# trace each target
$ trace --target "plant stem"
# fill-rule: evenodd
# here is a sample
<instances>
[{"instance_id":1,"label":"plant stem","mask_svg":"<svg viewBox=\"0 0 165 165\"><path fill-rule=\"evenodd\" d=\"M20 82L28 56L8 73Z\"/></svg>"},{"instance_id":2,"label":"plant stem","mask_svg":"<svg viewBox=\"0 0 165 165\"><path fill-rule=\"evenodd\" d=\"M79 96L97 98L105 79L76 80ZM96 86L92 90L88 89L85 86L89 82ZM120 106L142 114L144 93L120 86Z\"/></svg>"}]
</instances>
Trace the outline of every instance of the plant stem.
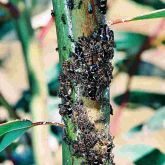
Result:
<instances>
[{"instance_id":1,"label":"plant stem","mask_svg":"<svg viewBox=\"0 0 165 165\"><path fill-rule=\"evenodd\" d=\"M89 161L96 162L97 158L92 158L94 160L89 160L90 155L92 151L92 146L89 150L86 142L82 137L87 136L83 132L79 130L80 125L78 123L81 119L80 120L75 117L76 113L74 109L77 104L78 108L81 112L81 101L83 102L83 110L80 115L79 113L77 118L83 118L82 126L89 123L89 127L93 127L92 122L94 125L94 129L98 130L95 132L90 131L89 136L93 133L97 133L96 137L91 137L91 141L97 141L97 135L100 135L102 131L102 133L108 136L108 126L110 114L110 110L108 106L108 109L105 104L103 106L98 100L89 98L81 93L82 89L81 85L76 84L72 85L72 98L73 104L71 105L73 110L71 118L67 115L62 115L65 123L65 130L66 140L63 144L63 165L71 165L90 164ZM92 39L91 35L94 34L94 31L100 30L100 24L105 25L102 27L106 27L105 19L104 15L100 13L99 9L95 0L87 0L83 1L79 0L74 0L74 3L72 4L73 1L63 0L52 0L53 4L55 19L58 42L58 48L60 60L60 65L64 64L69 65L69 63L75 62L72 56L76 49L75 48L77 45L75 41L82 40L79 38L85 38L84 40ZM104 147L97 143L93 149L95 153L93 154L97 157L97 154L103 152L105 145ZM74 78L69 79L69 70L65 74L65 69L63 66L64 81L68 79L68 83L77 78ZM109 88L107 87L104 92L107 96L106 102L109 102ZM83 144L86 151L85 156L81 156L84 154L81 151L80 143ZM74 146L78 143L79 150L77 148L77 152L81 152L79 154L72 151L76 150ZM62 97L62 105L65 109L65 102ZM107 162L103 164L110 164L109 159L105 158ZM61 88L61 93L63 88L67 88L65 83ZM104 122L100 122L102 116L105 120ZM89 129L85 127L85 129L86 131ZM65 142L69 139L69 143ZM95 84L97 89L99 87ZM106 139L104 142L107 144ZM65 111L68 111L67 107ZM79 131L81 132L79 136ZM79 69L81 70L81 66Z\"/></svg>"},{"instance_id":2,"label":"plant stem","mask_svg":"<svg viewBox=\"0 0 165 165\"><path fill-rule=\"evenodd\" d=\"M48 95L47 86L45 80L45 78L43 66L42 59L39 42L35 38L33 30L31 26L29 9L27 7L23 1L19 1L11 0L12 3L17 6L21 6L19 18L15 19L14 21L14 25L15 25L18 37L21 43L24 57L25 64L27 72L29 84L31 95L31 101L30 106L32 118L33 122L42 121L43 121L47 120L48 116L47 107L47 99ZM52 157L48 142L48 127L35 127L34 129L33 127L32 140L33 145L35 160L37 165L52 165L53 163L52 161Z\"/></svg>"},{"instance_id":3,"label":"plant stem","mask_svg":"<svg viewBox=\"0 0 165 165\"><path fill-rule=\"evenodd\" d=\"M53 125L61 127L64 127L64 124L55 122L45 122L47 121L43 122L44 121L40 122L37 122L33 123L33 126L46 125Z\"/></svg>"},{"instance_id":4,"label":"plant stem","mask_svg":"<svg viewBox=\"0 0 165 165\"><path fill-rule=\"evenodd\" d=\"M15 113L13 108L7 101L1 93L0 91L0 104L2 104L8 111L9 115L11 119L18 119L19 118L16 113Z\"/></svg>"}]
</instances>

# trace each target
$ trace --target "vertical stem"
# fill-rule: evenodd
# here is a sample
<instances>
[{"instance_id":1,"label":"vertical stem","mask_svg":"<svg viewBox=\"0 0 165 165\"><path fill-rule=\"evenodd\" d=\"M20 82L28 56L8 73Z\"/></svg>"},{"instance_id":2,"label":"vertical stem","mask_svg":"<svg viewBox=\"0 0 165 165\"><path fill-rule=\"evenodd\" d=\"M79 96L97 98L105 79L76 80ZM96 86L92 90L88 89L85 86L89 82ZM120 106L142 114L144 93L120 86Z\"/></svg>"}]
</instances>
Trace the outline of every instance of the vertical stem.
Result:
<instances>
[{"instance_id":1,"label":"vertical stem","mask_svg":"<svg viewBox=\"0 0 165 165\"><path fill-rule=\"evenodd\" d=\"M0 91L0 104L2 104L8 111L9 115L11 119L18 119L19 118L15 112L14 111L13 107L8 103Z\"/></svg>"},{"instance_id":2,"label":"vertical stem","mask_svg":"<svg viewBox=\"0 0 165 165\"><path fill-rule=\"evenodd\" d=\"M35 122L48 120L47 103L48 92L44 74L43 65L42 61L40 48L38 43L34 38L30 43L29 49L28 62L30 67L31 73L30 77L32 85L32 97L30 106L31 108L32 120ZM49 128L46 126L40 126L38 127L34 127L33 129L32 140L36 163L38 165L51 165L53 164L52 157L48 141L49 133Z\"/></svg>"},{"instance_id":3,"label":"vertical stem","mask_svg":"<svg viewBox=\"0 0 165 165\"><path fill-rule=\"evenodd\" d=\"M42 54L40 50L41 50L39 43L35 38L33 30L31 26L29 10L26 7L24 2L22 1L10 0L13 4L18 6L21 14L20 14L19 18L15 19L14 21L14 25L15 25L18 37L21 43L24 56L24 59L28 77L29 84L31 95L31 100L30 107L32 116L32 120L35 122L40 121L44 121L48 119L47 104L47 99L48 95L47 86L45 80L44 69L42 61ZM53 164L52 159L52 157L48 142L48 136L49 128L47 127L39 126L41 127L37 127L33 128L32 138L35 160L37 165L51 165Z\"/></svg>"},{"instance_id":4,"label":"vertical stem","mask_svg":"<svg viewBox=\"0 0 165 165\"><path fill-rule=\"evenodd\" d=\"M63 165L95 164L113 164L111 154L111 150L113 146L111 137L108 132L108 126L111 107L109 104L109 85L112 74L112 67L110 61L113 56L113 33L106 24L104 15L106 11L106 0L52 0L53 4L55 19L58 42L58 47L60 59L60 63L62 66L62 73L60 77L61 85L60 92L60 96L62 99L62 103L60 106L60 113L63 117L65 124L65 140L63 143Z\"/></svg>"}]
</instances>

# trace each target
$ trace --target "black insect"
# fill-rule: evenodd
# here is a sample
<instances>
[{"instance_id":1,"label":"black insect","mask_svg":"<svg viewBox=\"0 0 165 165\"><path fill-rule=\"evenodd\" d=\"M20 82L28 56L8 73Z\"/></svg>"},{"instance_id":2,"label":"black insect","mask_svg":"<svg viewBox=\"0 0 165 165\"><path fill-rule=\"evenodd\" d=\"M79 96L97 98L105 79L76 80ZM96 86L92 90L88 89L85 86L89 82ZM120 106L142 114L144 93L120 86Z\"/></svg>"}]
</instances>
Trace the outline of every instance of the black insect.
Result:
<instances>
[{"instance_id":1,"label":"black insect","mask_svg":"<svg viewBox=\"0 0 165 165\"><path fill-rule=\"evenodd\" d=\"M106 14L107 6L107 0L98 0L98 7L100 11L102 14Z\"/></svg>"},{"instance_id":2,"label":"black insect","mask_svg":"<svg viewBox=\"0 0 165 165\"><path fill-rule=\"evenodd\" d=\"M62 14L61 19L64 25L65 23L66 25L66 18L64 14Z\"/></svg>"},{"instance_id":3,"label":"black insect","mask_svg":"<svg viewBox=\"0 0 165 165\"><path fill-rule=\"evenodd\" d=\"M78 9L81 9L81 7L83 3L83 2L84 1L80 0L78 4Z\"/></svg>"},{"instance_id":4,"label":"black insect","mask_svg":"<svg viewBox=\"0 0 165 165\"><path fill-rule=\"evenodd\" d=\"M71 35L68 35L68 39L69 38L71 42L74 42L74 40Z\"/></svg>"},{"instance_id":5,"label":"black insect","mask_svg":"<svg viewBox=\"0 0 165 165\"><path fill-rule=\"evenodd\" d=\"M88 3L88 13L91 14L93 13L93 8L91 3Z\"/></svg>"},{"instance_id":6,"label":"black insect","mask_svg":"<svg viewBox=\"0 0 165 165\"><path fill-rule=\"evenodd\" d=\"M66 50L66 46L63 46L63 50L65 51Z\"/></svg>"},{"instance_id":7,"label":"black insect","mask_svg":"<svg viewBox=\"0 0 165 165\"><path fill-rule=\"evenodd\" d=\"M110 112L111 115L113 115L113 109L111 105L112 104L109 104Z\"/></svg>"},{"instance_id":8,"label":"black insect","mask_svg":"<svg viewBox=\"0 0 165 165\"><path fill-rule=\"evenodd\" d=\"M58 47L54 50L58 51L60 49Z\"/></svg>"},{"instance_id":9,"label":"black insect","mask_svg":"<svg viewBox=\"0 0 165 165\"><path fill-rule=\"evenodd\" d=\"M107 147L107 152L110 153L112 149L112 145L110 144L108 144Z\"/></svg>"},{"instance_id":10,"label":"black insect","mask_svg":"<svg viewBox=\"0 0 165 165\"><path fill-rule=\"evenodd\" d=\"M71 10L75 9L74 8L74 0L68 0L67 3L68 8Z\"/></svg>"},{"instance_id":11,"label":"black insect","mask_svg":"<svg viewBox=\"0 0 165 165\"><path fill-rule=\"evenodd\" d=\"M51 11L51 16L54 17L55 15L54 11L52 9Z\"/></svg>"},{"instance_id":12,"label":"black insect","mask_svg":"<svg viewBox=\"0 0 165 165\"><path fill-rule=\"evenodd\" d=\"M72 109L70 109L67 111L68 117L71 117L73 112Z\"/></svg>"},{"instance_id":13,"label":"black insect","mask_svg":"<svg viewBox=\"0 0 165 165\"><path fill-rule=\"evenodd\" d=\"M97 70L98 72L99 66L96 64L94 64L90 66L90 71L91 73L95 73Z\"/></svg>"},{"instance_id":14,"label":"black insect","mask_svg":"<svg viewBox=\"0 0 165 165\"><path fill-rule=\"evenodd\" d=\"M92 54L88 53L87 53L85 54L84 55L84 59L86 64L88 65L92 65L93 61Z\"/></svg>"}]
</instances>

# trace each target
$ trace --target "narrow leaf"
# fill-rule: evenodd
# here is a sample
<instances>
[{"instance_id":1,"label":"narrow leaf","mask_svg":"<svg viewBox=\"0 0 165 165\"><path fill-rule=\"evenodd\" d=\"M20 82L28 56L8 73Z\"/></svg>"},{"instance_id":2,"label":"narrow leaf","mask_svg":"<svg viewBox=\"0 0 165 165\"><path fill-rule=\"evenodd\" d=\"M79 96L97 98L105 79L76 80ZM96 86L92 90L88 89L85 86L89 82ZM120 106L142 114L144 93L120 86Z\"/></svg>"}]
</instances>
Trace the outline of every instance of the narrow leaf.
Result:
<instances>
[{"instance_id":1,"label":"narrow leaf","mask_svg":"<svg viewBox=\"0 0 165 165\"><path fill-rule=\"evenodd\" d=\"M129 139L134 137L137 133L141 132L143 127L143 123L141 124L140 124L132 128L125 134L124 135L125 138L129 138Z\"/></svg>"},{"instance_id":2,"label":"narrow leaf","mask_svg":"<svg viewBox=\"0 0 165 165\"><path fill-rule=\"evenodd\" d=\"M17 120L15 121L9 122L2 124L0 124L0 153L3 150L15 140L23 134L30 128L35 126L44 125L54 125L60 127L64 127L64 124L55 122L37 122L33 123L29 120Z\"/></svg>"},{"instance_id":3,"label":"narrow leaf","mask_svg":"<svg viewBox=\"0 0 165 165\"><path fill-rule=\"evenodd\" d=\"M32 122L28 120L15 120L17 121L7 122L9 123L0 124L0 153L3 150L15 140L28 130L31 126L32 128Z\"/></svg>"},{"instance_id":4,"label":"narrow leaf","mask_svg":"<svg viewBox=\"0 0 165 165\"><path fill-rule=\"evenodd\" d=\"M137 145L126 145L117 150L117 154L120 156L128 157L136 165L154 165L165 165L165 154L164 154L157 149L147 145L139 144L135 144Z\"/></svg>"},{"instance_id":5,"label":"narrow leaf","mask_svg":"<svg viewBox=\"0 0 165 165\"><path fill-rule=\"evenodd\" d=\"M161 9L159 10L153 11L153 12L138 16L137 16L133 18L127 20L131 20L129 21L137 20L150 19L156 18L160 18L165 17L165 9Z\"/></svg>"},{"instance_id":6,"label":"narrow leaf","mask_svg":"<svg viewBox=\"0 0 165 165\"><path fill-rule=\"evenodd\" d=\"M0 124L0 136L1 136L9 132L14 131L20 129L22 129L32 126L32 122L28 120L17 120L15 121L9 122L2 124Z\"/></svg>"},{"instance_id":7,"label":"narrow leaf","mask_svg":"<svg viewBox=\"0 0 165 165\"><path fill-rule=\"evenodd\" d=\"M6 133L4 136L3 135L1 139L0 137L0 153L2 151L8 146L15 140L26 132L29 128L23 128L18 130L17 130Z\"/></svg>"},{"instance_id":8,"label":"narrow leaf","mask_svg":"<svg viewBox=\"0 0 165 165\"><path fill-rule=\"evenodd\" d=\"M116 49L119 51L123 51L127 52L127 54L131 55L138 54L136 53L140 50L147 38L148 37L142 34L138 33L137 33L117 31L114 36L115 36Z\"/></svg>"},{"instance_id":9,"label":"narrow leaf","mask_svg":"<svg viewBox=\"0 0 165 165\"><path fill-rule=\"evenodd\" d=\"M156 9L163 9L165 6L165 1L161 0L131 0L133 1L140 4L144 6L145 5L152 7Z\"/></svg>"},{"instance_id":10,"label":"narrow leaf","mask_svg":"<svg viewBox=\"0 0 165 165\"><path fill-rule=\"evenodd\" d=\"M148 154L144 156L140 159L135 161L135 163L134 161L135 165L145 165L143 164L148 165L152 165L150 164L155 165L165 165L165 154L164 154L157 149L154 149L153 151Z\"/></svg>"},{"instance_id":11,"label":"narrow leaf","mask_svg":"<svg viewBox=\"0 0 165 165\"><path fill-rule=\"evenodd\" d=\"M144 124L148 129L153 131L157 131L161 129L164 129L165 127L164 123L165 125L165 107L163 107L159 109L148 121Z\"/></svg>"},{"instance_id":12,"label":"narrow leaf","mask_svg":"<svg viewBox=\"0 0 165 165\"><path fill-rule=\"evenodd\" d=\"M154 149L155 148L146 145L140 144L136 144L138 145L125 145L122 147L118 149L116 154L120 156L125 156L129 158L131 159L129 160L135 161L139 159L145 155L153 151Z\"/></svg>"},{"instance_id":13,"label":"narrow leaf","mask_svg":"<svg viewBox=\"0 0 165 165\"><path fill-rule=\"evenodd\" d=\"M153 64L143 61L142 60L139 64L139 65L135 73L133 73L137 76L153 76L158 77L165 78L165 70L164 70ZM116 63L116 67L122 72L124 72L128 73L128 71L132 69L133 68L134 68L133 64L135 63L134 60L134 58L128 58L130 59L125 59L121 60Z\"/></svg>"},{"instance_id":14,"label":"narrow leaf","mask_svg":"<svg viewBox=\"0 0 165 165\"><path fill-rule=\"evenodd\" d=\"M155 113L149 120L134 127L129 130L124 136L126 138L132 138L142 131L143 131L144 126L145 127L150 131L158 131L165 128L164 121L165 123L165 107L158 109Z\"/></svg>"},{"instance_id":15,"label":"narrow leaf","mask_svg":"<svg viewBox=\"0 0 165 165\"><path fill-rule=\"evenodd\" d=\"M165 106L165 95L163 94L149 92L139 91L133 90L135 91L130 91L129 93L128 102L127 100L128 105L126 106L132 105L132 104L136 106L147 106L152 108L157 109L163 106ZM119 95L115 97L114 96L114 100L117 105L121 105L123 100L124 100L125 94L126 93L124 93Z\"/></svg>"},{"instance_id":16,"label":"narrow leaf","mask_svg":"<svg viewBox=\"0 0 165 165\"><path fill-rule=\"evenodd\" d=\"M165 16L165 9L159 9L161 10L156 10L152 12L145 14L133 17L134 18L119 19L114 20L110 21L109 20L109 25L119 24L122 23L134 21L141 20L149 19L164 18Z\"/></svg>"}]
</instances>

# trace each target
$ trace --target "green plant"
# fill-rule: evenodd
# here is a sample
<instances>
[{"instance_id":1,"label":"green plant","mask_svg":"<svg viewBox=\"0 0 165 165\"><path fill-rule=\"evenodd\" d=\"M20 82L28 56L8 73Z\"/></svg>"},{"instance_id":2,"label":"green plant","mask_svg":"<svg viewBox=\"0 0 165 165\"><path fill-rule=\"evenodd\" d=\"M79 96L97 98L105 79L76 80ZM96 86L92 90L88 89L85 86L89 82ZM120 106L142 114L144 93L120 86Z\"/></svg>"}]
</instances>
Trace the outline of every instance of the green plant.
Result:
<instances>
[{"instance_id":1,"label":"green plant","mask_svg":"<svg viewBox=\"0 0 165 165\"><path fill-rule=\"evenodd\" d=\"M62 103L60 106L60 112L63 117L65 125L65 129L66 140L63 144L63 164L78 164L82 163L93 164L99 164L104 157L104 164L113 164L113 157L111 153L113 146L112 138L108 130L109 120L109 116L112 111L111 107L109 104L109 85L112 75L112 68L111 63L109 63L113 56L113 49L114 45L113 32L109 29L113 24L139 20L165 17L165 10L163 9L141 16L136 17L129 19L120 19L108 22L109 27L107 25L104 19L104 8L100 10L98 6L94 6L92 1L75 1L75 4L70 1L57 1L53 0L54 12L56 24L58 40L58 49L63 73L60 78L61 83L60 94L62 98ZM118 104L137 106L149 106L155 109L157 109L164 105L164 95L152 93L136 91L129 91L129 86L132 76L137 75L149 75L148 69L141 70L142 66L156 71L155 75L162 77L164 71L155 66L147 64L141 61L141 55L144 50L152 47L152 42L155 36L150 37L139 34L124 33L115 35L121 37L123 34L123 38L116 40L117 50L124 50L127 54L124 59L116 63L119 72L127 72L130 77L126 92L114 98L114 101ZM7 146L14 140L25 132L30 128L39 124L33 123L29 121L17 121L10 123L2 124L0 128L2 139L0 145L0 150L4 149ZM102 53L104 45L106 52L111 56L106 59L100 56L101 62L89 56L93 53L91 47L96 45L100 46L100 52L96 49L96 54L106 55ZM22 40L25 56L28 50L26 45L27 41L27 37L23 37ZM81 53L85 54L88 57L84 63L81 56L77 57ZM138 45L136 49L132 49L132 42L134 42ZM33 80L34 76L31 76L29 71L29 81ZM92 72L92 79L89 75L92 69L97 69ZM98 68L99 65L101 74L99 75ZM94 77L97 72L100 77ZM34 91L34 95L37 88L33 86ZM44 122L40 122L40 126L45 124ZM163 158L159 163L165 162ZM138 158L132 161L138 162ZM98 85L93 86L92 82ZM122 44L127 41L127 45ZM26 61L28 67L28 57ZM99 79L102 75L104 79ZM34 110L35 112L36 105L34 105ZM52 123L45 122L48 124L54 124ZM71 90L71 94L67 92ZM5 104L4 100L1 104ZM8 129L4 129L4 127L8 127ZM105 39L101 37L108 37ZM85 146L82 145L86 142ZM85 27L81 26L85 24ZM152 77L154 74L152 71ZM81 144L82 146L78 148Z\"/></svg>"}]
</instances>

